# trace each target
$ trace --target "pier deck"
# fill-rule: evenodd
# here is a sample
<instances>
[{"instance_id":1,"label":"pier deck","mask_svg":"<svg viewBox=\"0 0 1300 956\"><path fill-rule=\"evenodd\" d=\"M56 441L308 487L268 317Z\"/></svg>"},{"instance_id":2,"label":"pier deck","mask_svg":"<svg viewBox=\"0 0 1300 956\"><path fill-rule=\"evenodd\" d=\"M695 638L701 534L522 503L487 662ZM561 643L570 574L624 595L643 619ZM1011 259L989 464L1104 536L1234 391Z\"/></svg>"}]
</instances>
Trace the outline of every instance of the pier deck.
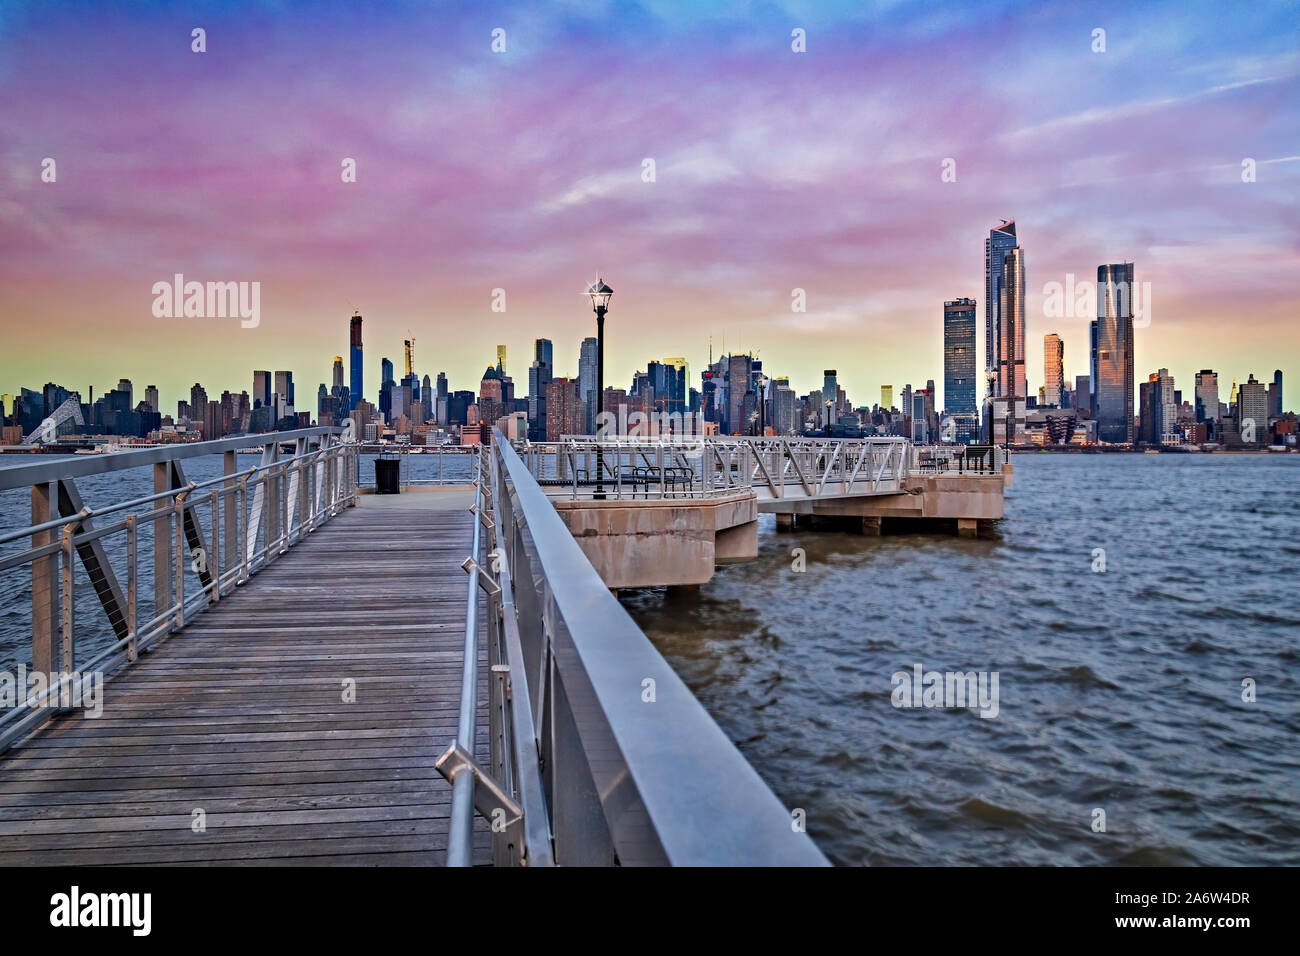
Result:
<instances>
[{"instance_id":1,"label":"pier deck","mask_svg":"<svg viewBox=\"0 0 1300 956\"><path fill-rule=\"evenodd\" d=\"M458 565L469 554L474 518L449 497L413 496L378 507L355 507L333 519L130 667L105 680L102 717L59 716L0 758L0 865L299 864L424 865L444 863L451 789L433 765L457 732L467 578ZM480 677L479 760L487 760L486 676ZM479 819L474 836L474 862L490 862L489 834ZM348 681L355 681L355 703L343 701ZM480 632L480 675L488 670Z\"/></svg>"}]
</instances>

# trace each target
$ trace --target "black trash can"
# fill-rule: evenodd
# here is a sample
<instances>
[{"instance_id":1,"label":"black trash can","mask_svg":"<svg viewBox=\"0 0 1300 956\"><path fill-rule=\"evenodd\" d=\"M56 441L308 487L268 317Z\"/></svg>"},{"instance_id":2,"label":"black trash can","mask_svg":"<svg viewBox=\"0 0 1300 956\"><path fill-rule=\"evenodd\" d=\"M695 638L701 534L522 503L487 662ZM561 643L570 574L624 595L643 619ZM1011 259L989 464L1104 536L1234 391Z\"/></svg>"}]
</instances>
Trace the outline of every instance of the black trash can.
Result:
<instances>
[{"instance_id":1,"label":"black trash can","mask_svg":"<svg viewBox=\"0 0 1300 956\"><path fill-rule=\"evenodd\" d=\"M374 463L375 470L376 494L400 494L400 460L395 458L377 458Z\"/></svg>"}]
</instances>

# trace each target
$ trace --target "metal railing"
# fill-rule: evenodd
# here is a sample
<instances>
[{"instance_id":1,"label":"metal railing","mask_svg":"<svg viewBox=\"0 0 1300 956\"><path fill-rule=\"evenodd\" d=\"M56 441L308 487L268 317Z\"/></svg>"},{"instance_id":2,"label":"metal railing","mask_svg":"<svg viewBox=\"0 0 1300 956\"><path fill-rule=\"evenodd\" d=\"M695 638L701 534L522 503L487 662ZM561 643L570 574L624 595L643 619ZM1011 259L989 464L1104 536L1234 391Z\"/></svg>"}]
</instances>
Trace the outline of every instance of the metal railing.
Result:
<instances>
[{"instance_id":1,"label":"metal railing","mask_svg":"<svg viewBox=\"0 0 1300 956\"><path fill-rule=\"evenodd\" d=\"M445 456L456 460L474 458L479 454L477 446L446 445L435 445L421 446L402 443L385 444L361 443L360 454L374 454L380 457L395 456L400 462L400 483L403 488L425 485L463 485L472 480L472 468L470 476L458 475L448 475L444 460ZM412 459L420 461L435 457L437 462L437 477L416 477Z\"/></svg>"},{"instance_id":2,"label":"metal railing","mask_svg":"<svg viewBox=\"0 0 1300 956\"><path fill-rule=\"evenodd\" d=\"M297 543L340 510L356 502L356 444L330 443L340 430L320 427L278 433L163 446L70 460L46 461L0 469L0 491L31 486L32 524L0 536L0 547L30 536L30 548L0 556L0 573L31 565L31 669L51 676L42 693L18 695L17 705L0 716L0 752L30 732L82 691L86 681L129 663ZM84 503L75 479L152 466L154 493L92 509ZM75 564L79 559L115 639L89 658L79 660ZM224 455L223 475L196 483L185 478L182 461L214 454ZM142 622L140 538L152 538L152 617ZM262 449L260 464L241 470L236 467L236 450L256 446ZM186 568L198 578L198 586L187 595ZM113 565L124 566L124 587ZM294 446L287 458L280 455L282 445ZM108 548L119 542L123 551L110 555Z\"/></svg>"},{"instance_id":3,"label":"metal railing","mask_svg":"<svg viewBox=\"0 0 1300 956\"><path fill-rule=\"evenodd\" d=\"M925 475L931 474L1000 475L1004 464L1008 461L1009 451L1005 446L990 445L940 444L913 444L911 448L910 473Z\"/></svg>"},{"instance_id":4,"label":"metal railing","mask_svg":"<svg viewBox=\"0 0 1300 956\"><path fill-rule=\"evenodd\" d=\"M480 769L472 759L472 727L461 727L456 741L438 762L455 787L465 778L477 811L493 822L494 861L535 865L825 865L825 858L671 668L605 586L516 450L494 429L492 447L485 449L476 513L486 533L486 567L473 554L464 565L487 595L490 767ZM452 808L456 847L469 846L469 823ZM463 719L475 694L467 662L461 712Z\"/></svg>"},{"instance_id":5,"label":"metal railing","mask_svg":"<svg viewBox=\"0 0 1300 956\"><path fill-rule=\"evenodd\" d=\"M514 446L540 484L576 500L603 494L605 498L626 499L704 498L726 495L757 488L775 498L795 496L814 497L891 493L899 491L913 461L910 442L898 436L857 439L795 438L742 438L686 436L662 439L623 437L569 437L554 443L517 442Z\"/></svg>"}]
</instances>

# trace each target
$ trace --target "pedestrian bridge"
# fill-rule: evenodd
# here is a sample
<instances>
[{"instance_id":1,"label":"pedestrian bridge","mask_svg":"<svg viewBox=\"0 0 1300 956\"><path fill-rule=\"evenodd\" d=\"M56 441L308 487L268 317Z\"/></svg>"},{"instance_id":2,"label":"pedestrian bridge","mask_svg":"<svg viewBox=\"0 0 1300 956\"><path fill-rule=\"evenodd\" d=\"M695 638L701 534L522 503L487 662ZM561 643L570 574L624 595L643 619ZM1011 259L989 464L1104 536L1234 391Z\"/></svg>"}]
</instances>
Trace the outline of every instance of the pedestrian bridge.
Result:
<instances>
[{"instance_id":1,"label":"pedestrian bridge","mask_svg":"<svg viewBox=\"0 0 1300 956\"><path fill-rule=\"evenodd\" d=\"M792 814L738 751L614 598L523 459L501 435L479 456L475 484L385 498L358 494L358 449L335 429L319 428L49 461L0 468L0 495L30 494L31 522L0 535L0 576L29 612L6 668L24 686L0 712L0 864L138 864L823 865L826 861ZM115 473L153 489L107 501ZM241 470L236 451L261 445L259 464ZM797 800L798 780L774 783Z\"/></svg>"}]
</instances>

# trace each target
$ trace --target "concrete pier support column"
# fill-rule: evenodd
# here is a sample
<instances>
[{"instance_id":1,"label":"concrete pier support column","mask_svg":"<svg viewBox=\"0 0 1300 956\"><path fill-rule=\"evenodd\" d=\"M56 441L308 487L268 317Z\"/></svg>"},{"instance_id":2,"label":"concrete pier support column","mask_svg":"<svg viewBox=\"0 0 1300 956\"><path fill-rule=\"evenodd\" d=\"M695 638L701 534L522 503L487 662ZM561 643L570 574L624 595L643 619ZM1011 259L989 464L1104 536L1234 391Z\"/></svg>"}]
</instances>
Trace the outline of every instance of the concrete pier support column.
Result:
<instances>
[{"instance_id":1,"label":"concrete pier support column","mask_svg":"<svg viewBox=\"0 0 1300 956\"><path fill-rule=\"evenodd\" d=\"M777 531L793 531L795 527L795 515L792 513L775 513Z\"/></svg>"},{"instance_id":2,"label":"concrete pier support column","mask_svg":"<svg viewBox=\"0 0 1300 956\"><path fill-rule=\"evenodd\" d=\"M757 557L758 549L758 521L749 522L731 527L718 529L715 533L714 545L715 561L719 563L747 561Z\"/></svg>"},{"instance_id":3,"label":"concrete pier support column","mask_svg":"<svg viewBox=\"0 0 1300 956\"><path fill-rule=\"evenodd\" d=\"M978 529L979 523L978 519L960 518L957 521L957 528L958 536L964 538L974 538L978 537Z\"/></svg>"},{"instance_id":4,"label":"concrete pier support column","mask_svg":"<svg viewBox=\"0 0 1300 956\"><path fill-rule=\"evenodd\" d=\"M882 532L882 517L878 516L863 516L861 520L862 524L861 529L862 534L869 536L880 536Z\"/></svg>"}]
</instances>

